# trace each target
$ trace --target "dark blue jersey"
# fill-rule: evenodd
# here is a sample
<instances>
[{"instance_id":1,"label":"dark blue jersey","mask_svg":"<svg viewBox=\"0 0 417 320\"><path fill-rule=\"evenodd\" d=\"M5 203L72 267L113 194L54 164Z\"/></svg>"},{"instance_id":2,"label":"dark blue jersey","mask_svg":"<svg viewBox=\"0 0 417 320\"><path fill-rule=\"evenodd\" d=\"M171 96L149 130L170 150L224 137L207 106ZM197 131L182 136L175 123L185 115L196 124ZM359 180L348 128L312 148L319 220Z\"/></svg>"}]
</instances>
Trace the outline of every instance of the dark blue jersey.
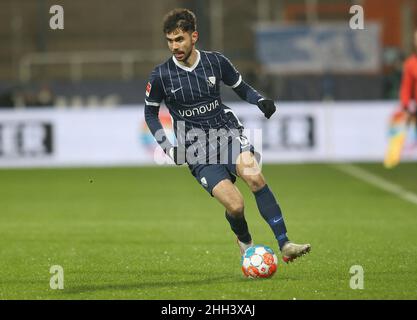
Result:
<instances>
[{"instance_id":1,"label":"dark blue jersey","mask_svg":"<svg viewBox=\"0 0 417 320\"><path fill-rule=\"evenodd\" d=\"M210 129L225 129L229 131L233 129L243 130L243 126L230 108L224 105L221 100L220 91L221 82L233 88L242 99L254 104L263 97L252 88L243 82L240 74L229 60L219 52L197 51L197 59L193 66L187 67L180 64L174 56L156 67L152 72L146 88L146 94L145 103L148 110L153 107L159 109L160 104L164 101L173 119L174 129L177 134L178 123L182 123L187 131L191 129L202 129L207 135ZM153 134L158 128L152 122L151 116L152 112L148 111L147 122ZM177 141L187 147L192 143L177 135ZM207 146L214 147L208 139Z\"/></svg>"},{"instance_id":2,"label":"dark blue jersey","mask_svg":"<svg viewBox=\"0 0 417 320\"><path fill-rule=\"evenodd\" d=\"M174 56L155 68L152 73L146 91L146 105L158 106L164 100L167 107L174 121L182 120L188 124L198 127L218 128L222 126L221 117L226 107L222 104L220 94L220 81L233 88L235 88L241 83L242 79L240 74L226 57L219 53L215 52L197 51L197 59L193 66L189 67L185 67L178 62Z\"/></svg>"}]
</instances>

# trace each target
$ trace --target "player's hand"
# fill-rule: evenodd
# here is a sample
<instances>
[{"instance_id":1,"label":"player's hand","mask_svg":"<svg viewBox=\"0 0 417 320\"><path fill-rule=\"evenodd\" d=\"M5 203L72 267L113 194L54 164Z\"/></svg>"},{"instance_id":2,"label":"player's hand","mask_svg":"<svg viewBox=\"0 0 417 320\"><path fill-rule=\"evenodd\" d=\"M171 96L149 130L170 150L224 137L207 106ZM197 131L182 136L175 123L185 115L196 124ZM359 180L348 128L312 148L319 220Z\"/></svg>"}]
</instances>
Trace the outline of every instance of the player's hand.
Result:
<instances>
[{"instance_id":1,"label":"player's hand","mask_svg":"<svg viewBox=\"0 0 417 320\"><path fill-rule=\"evenodd\" d=\"M274 105L274 101L269 99L262 99L257 102L257 104L259 108L264 114L267 119L269 119L276 110L276 106Z\"/></svg>"},{"instance_id":2,"label":"player's hand","mask_svg":"<svg viewBox=\"0 0 417 320\"><path fill-rule=\"evenodd\" d=\"M183 149L181 148L180 150L177 146L173 146L168 150L167 155L173 160L176 165L182 165L186 163L185 157L185 153ZM178 150L182 151L181 150L183 151L181 155Z\"/></svg>"}]
</instances>

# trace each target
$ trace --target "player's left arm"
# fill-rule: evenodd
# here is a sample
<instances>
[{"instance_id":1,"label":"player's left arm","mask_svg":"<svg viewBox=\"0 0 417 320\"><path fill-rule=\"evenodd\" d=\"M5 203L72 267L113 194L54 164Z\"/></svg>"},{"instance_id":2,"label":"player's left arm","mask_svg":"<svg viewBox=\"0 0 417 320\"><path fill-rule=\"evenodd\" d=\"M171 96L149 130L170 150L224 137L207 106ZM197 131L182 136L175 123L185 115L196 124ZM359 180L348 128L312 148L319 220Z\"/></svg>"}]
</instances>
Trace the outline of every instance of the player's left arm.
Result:
<instances>
[{"instance_id":1,"label":"player's left arm","mask_svg":"<svg viewBox=\"0 0 417 320\"><path fill-rule=\"evenodd\" d=\"M237 87L233 88L239 97L248 102L257 105L264 114L268 120L276 110L276 107L273 100L264 98L254 89L249 85L242 80L240 84Z\"/></svg>"},{"instance_id":2,"label":"player's left arm","mask_svg":"<svg viewBox=\"0 0 417 320\"><path fill-rule=\"evenodd\" d=\"M276 110L276 107L273 100L267 99L260 94L253 88L243 80L241 75L230 61L223 55L219 54L220 67L221 67L222 80L226 85L230 86L241 99L258 106L260 110L264 113L265 117L269 119Z\"/></svg>"}]
</instances>

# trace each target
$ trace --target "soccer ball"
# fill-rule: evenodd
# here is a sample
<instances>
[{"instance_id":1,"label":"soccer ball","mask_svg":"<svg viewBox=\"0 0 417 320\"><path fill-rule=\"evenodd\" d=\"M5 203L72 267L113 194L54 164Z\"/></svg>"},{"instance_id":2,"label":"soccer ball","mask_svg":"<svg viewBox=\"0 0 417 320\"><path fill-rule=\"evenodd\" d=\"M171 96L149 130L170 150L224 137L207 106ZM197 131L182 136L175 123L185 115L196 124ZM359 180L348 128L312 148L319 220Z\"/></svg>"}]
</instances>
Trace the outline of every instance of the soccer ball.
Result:
<instances>
[{"instance_id":1,"label":"soccer ball","mask_svg":"<svg viewBox=\"0 0 417 320\"><path fill-rule=\"evenodd\" d=\"M241 260L243 274L249 278L269 278L276 272L278 259L274 252L270 247L262 245L257 245L247 249L242 257L242 262Z\"/></svg>"}]
</instances>

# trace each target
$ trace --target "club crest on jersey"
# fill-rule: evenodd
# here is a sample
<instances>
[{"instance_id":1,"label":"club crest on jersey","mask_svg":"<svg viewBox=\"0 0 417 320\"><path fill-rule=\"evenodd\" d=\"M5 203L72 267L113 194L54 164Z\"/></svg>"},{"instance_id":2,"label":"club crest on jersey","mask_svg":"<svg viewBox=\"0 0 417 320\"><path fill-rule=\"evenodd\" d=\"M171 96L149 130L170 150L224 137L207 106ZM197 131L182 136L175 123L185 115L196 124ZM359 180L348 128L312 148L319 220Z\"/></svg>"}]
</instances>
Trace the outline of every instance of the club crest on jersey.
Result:
<instances>
[{"instance_id":1,"label":"club crest on jersey","mask_svg":"<svg viewBox=\"0 0 417 320\"><path fill-rule=\"evenodd\" d=\"M210 76L209 78L208 76L207 82L210 87L214 87L216 83L216 77L212 76Z\"/></svg>"},{"instance_id":2,"label":"club crest on jersey","mask_svg":"<svg viewBox=\"0 0 417 320\"><path fill-rule=\"evenodd\" d=\"M146 97L149 97L151 91L151 87L152 87L150 83L151 82L148 82L146 88L146 93L145 91Z\"/></svg>"}]
</instances>

